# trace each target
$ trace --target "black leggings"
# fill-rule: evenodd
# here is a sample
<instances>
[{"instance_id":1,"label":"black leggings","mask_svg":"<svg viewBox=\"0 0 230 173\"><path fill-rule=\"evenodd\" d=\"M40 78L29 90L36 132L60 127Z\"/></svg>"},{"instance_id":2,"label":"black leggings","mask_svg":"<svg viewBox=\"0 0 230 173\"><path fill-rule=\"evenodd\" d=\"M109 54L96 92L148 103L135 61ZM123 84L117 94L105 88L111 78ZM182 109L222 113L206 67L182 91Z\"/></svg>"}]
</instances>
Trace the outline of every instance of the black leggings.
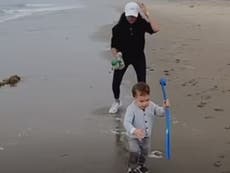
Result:
<instances>
[{"instance_id":1,"label":"black leggings","mask_svg":"<svg viewBox=\"0 0 230 173\"><path fill-rule=\"evenodd\" d=\"M129 65L133 65L134 69L136 73L138 83L139 82L146 82L146 61L144 56L142 57L138 57L140 58L136 61L131 63L125 62L125 67L121 70L115 70L113 76L112 88L114 96L115 99L119 99L120 93L120 85L123 77Z\"/></svg>"}]
</instances>

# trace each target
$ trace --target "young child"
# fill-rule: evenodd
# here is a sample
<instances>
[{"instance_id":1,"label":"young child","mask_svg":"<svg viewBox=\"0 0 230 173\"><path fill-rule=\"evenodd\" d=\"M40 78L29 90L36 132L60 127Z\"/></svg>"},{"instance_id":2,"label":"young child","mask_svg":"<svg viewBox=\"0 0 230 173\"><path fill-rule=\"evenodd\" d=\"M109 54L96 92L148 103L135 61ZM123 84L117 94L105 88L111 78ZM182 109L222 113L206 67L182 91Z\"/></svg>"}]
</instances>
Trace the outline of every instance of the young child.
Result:
<instances>
[{"instance_id":1,"label":"young child","mask_svg":"<svg viewBox=\"0 0 230 173\"><path fill-rule=\"evenodd\" d=\"M169 105L169 101L167 99L164 103L164 107L160 107L154 103L150 99L150 88L147 84L143 82L139 82L133 86L132 90L132 94L134 98L134 100L127 108L124 120L124 126L128 134L129 151L130 153L128 163L128 173L147 173L148 171L145 165L145 161L148 154L150 142L151 132L155 116L163 116L165 113L164 108Z\"/></svg>"}]
</instances>

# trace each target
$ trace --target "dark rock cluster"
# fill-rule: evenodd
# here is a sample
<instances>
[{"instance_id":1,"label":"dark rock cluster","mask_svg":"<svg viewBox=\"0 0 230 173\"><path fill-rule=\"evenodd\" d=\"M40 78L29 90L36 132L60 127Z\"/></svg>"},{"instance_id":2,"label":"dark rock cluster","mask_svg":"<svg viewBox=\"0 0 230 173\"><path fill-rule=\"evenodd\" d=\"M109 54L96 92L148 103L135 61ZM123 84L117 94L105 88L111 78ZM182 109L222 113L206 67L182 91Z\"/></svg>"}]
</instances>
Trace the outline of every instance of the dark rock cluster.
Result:
<instances>
[{"instance_id":1,"label":"dark rock cluster","mask_svg":"<svg viewBox=\"0 0 230 173\"><path fill-rule=\"evenodd\" d=\"M13 76L8 77L10 78L4 79L1 81L0 82L0 87L7 85L10 85L12 87L16 85L21 79L22 78L17 75L11 75Z\"/></svg>"}]
</instances>

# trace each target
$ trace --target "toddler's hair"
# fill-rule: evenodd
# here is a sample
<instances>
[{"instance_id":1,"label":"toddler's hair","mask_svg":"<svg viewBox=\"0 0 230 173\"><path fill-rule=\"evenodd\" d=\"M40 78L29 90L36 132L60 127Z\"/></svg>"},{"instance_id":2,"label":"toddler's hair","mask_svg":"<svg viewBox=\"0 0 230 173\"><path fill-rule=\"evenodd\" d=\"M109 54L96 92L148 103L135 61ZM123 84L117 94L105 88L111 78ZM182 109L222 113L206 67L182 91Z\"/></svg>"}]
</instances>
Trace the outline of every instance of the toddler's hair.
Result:
<instances>
[{"instance_id":1,"label":"toddler's hair","mask_svg":"<svg viewBox=\"0 0 230 173\"><path fill-rule=\"evenodd\" d=\"M138 82L138 83L134 85L132 89L132 94L134 98L137 94L138 91L140 94L140 96L149 95L150 93L150 89L149 85L144 82Z\"/></svg>"}]
</instances>

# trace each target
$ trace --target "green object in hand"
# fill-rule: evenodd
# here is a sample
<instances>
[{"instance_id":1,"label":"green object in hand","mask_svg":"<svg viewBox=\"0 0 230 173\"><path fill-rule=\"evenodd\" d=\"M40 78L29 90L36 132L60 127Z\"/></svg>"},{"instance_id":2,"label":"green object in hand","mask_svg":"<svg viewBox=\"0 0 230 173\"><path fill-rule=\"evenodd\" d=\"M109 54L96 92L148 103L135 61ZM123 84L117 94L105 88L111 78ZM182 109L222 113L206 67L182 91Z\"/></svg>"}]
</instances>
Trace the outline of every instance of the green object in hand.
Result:
<instances>
[{"instance_id":1,"label":"green object in hand","mask_svg":"<svg viewBox=\"0 0 230 173\"><path fill-rule=\"evenodd\" d=\"M111 63L113 71L114 70L120 69L119 68L119 61L118 63L117 59L113 59Z\"/></svg>"},{"instance_id":2,"label":"green object in hand","mask_svg":"<svg viewBox=\"0 0 230 173\"><path fill-rule=\"evenodd\" d=\"M120 53L118 53L117 57L111 61L112 69L115 70L122 70L125 66L124 62L122 58L122 54Z\"/></svg>"},{"instance_id":3,"label":"green object in hand","mask_svg":"<svg viewBox=\"0 0 230 173\"><path fill-rule=\"evenodd\" d=\"M116 59L113 59L111 62L111 64L113 67L117 65L117 63L118 63Z\"/></svg>"}]
</instances>

